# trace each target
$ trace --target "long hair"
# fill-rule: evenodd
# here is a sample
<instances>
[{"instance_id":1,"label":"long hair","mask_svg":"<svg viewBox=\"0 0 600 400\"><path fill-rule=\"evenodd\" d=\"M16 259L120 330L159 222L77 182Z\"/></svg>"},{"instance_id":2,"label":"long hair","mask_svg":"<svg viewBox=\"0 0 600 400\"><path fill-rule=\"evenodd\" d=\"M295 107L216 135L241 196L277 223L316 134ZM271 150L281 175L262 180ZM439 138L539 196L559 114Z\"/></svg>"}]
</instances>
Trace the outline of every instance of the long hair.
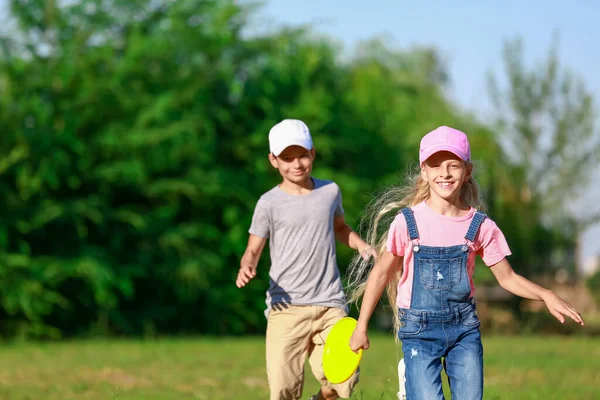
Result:
<instances>
[{"instance_id":1,"label":"long hair","mask_svg":"<svg viewBox=\"0 0 600 400\"><path fill-rule=\"evenodd\" d=\"M422 178L420 169L409 173L404 186L388 188L378 197L371 201L364 211L360 226L367 229L364 238L369 245L375 249L379 258L386 249L389 228L391 223L402 208L414 206L430 198L430 191L429 184ZM348 280L349 302L355 302L359 307L359 300L363 297L371 263L364 260L359 253L352 259L347 272ZM463 204L484 212L486 211L486 206L480 195L479 186L472 176L462 184L460 192L460 199ZM390 273L386 287L387 302L393 311L393 326L396 339L399 326L398 309L396 305L397 289L402 273L402 266ZM469 161L465 161L465 167L472 170L472 165Z\"/></svg>"}]
</instances>

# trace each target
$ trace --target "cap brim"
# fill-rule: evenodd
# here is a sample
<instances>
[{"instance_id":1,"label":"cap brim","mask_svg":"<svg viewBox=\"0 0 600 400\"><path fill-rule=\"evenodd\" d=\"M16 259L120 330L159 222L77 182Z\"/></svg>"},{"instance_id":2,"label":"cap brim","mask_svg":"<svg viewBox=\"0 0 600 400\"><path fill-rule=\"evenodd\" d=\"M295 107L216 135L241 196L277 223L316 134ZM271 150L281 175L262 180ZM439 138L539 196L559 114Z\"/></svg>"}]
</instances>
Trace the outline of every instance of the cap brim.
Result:
<instances>
[{"instance_id":1,"label":"cap brim","mask_svg":"<svg viewBox=\"0 0 600 400\"><path fill-rule=\"evenodd\" d=\"M464 161L469 161L469 155L455 147L445 144L443 145L435 146L420 154L420 166L430 157L434 154L443 151L451 152Z\"/></svg>"},{"instance_id":2,"label":"cap brim","mask_svg":"<svg viewBox=\"0 0 600 400\"><path fill-rule=\"evenodd\" d=\"M276 146L271 146L270 150L273 155L278 156L287 148L291 146L299 146L304 148L310 151L313 147L312 142L306 140L300 139L295 140L291 139L284 144Z\"/></svg>"}]
</instances>

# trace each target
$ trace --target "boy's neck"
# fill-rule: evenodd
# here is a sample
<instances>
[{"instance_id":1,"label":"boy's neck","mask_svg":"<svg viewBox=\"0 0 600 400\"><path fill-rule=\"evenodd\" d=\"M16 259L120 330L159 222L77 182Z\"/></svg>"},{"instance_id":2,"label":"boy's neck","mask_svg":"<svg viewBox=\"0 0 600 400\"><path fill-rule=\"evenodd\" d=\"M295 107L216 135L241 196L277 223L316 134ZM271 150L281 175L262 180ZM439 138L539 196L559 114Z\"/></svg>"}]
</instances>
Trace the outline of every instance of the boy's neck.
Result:
<instances>
[{"instance_id":1,"label":"boy's neck","mask_svg":"<svg viewBox=\"0 0 600 400\"><path fill-rule=\"evenodd\" d=\"M470 207L462 203L458 200L452 202L442 198L433 196L426 200L426 203L431 210L441 215L448 217L460 217L465 216L470 212Z\"/></svg>"},{"instance_id":2,"label":"boy's neck","mask_svg":"<svg viewBox=\"0 0 600 400\"><path fill-rule=\"evenodd\" d=\"M314 188L314 182L312 178L308 176L308 178L299 183L289 181L285 179L280 183L279 188L284 192L288 194L295 195L305 195L311 192Z\"/></svg>"}]
</instances>

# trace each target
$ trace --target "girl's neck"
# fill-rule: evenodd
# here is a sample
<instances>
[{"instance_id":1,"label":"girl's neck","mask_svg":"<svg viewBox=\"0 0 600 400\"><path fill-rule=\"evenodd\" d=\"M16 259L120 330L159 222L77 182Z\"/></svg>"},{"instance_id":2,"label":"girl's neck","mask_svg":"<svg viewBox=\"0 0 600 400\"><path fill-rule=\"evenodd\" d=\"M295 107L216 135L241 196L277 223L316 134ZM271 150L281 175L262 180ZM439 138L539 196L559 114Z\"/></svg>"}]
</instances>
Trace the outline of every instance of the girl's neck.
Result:
<instances>
[{"instance_id":1,"label":"girl's neck","mask_svg":"<svg viewBox=\"0 0 600 400\"><path fill-rule=\"evenodd\" d=\"M311 193L315 185L313 179L309 177L303 181L299 183L292 182L285 179L282 182L279 186L280 190L288 194L293 195L305 195Z\"/></svg>"},{"instance_id":2,"label":"girl's neck","mask_svg":"<svg viewBox=\"0 0 600 400\"><path fill-rule=\"evenodd\" d=\"M431 196L430 198L425 201L428 207L433 211L441 215L449 217L462 217L467 215L471 209L468 205L464 204L459 200L451 201L435 196Z\"/></svg>"}]
</instances>

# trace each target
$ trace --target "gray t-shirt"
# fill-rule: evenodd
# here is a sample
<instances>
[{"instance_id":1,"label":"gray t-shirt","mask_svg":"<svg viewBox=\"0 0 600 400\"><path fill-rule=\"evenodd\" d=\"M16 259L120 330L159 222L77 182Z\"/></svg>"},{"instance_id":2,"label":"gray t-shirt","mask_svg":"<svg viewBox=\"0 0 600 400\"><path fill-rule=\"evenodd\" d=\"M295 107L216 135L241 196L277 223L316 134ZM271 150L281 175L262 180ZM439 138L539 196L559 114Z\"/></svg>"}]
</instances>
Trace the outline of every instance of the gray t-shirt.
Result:
<instances>
[{"instance_id":1,"label":"gray t-shirt","mask_svg":"<svg viewBox=\"0 0 600 400\"><path fill-rule=\"evenodd\" d=\"M249 233L259 237L269 239L271 264L270 271L270 286L267 293L265 316L268 315L271 306L276 304L313 305L346 308L346 300L336 260L336 247L334 231L334 216L343 215L340 187L333 182L313 178L314 188L308 195L293 195L285 193L277 186L262 195L256 205Z\"/></svg>"}]
</instances>

